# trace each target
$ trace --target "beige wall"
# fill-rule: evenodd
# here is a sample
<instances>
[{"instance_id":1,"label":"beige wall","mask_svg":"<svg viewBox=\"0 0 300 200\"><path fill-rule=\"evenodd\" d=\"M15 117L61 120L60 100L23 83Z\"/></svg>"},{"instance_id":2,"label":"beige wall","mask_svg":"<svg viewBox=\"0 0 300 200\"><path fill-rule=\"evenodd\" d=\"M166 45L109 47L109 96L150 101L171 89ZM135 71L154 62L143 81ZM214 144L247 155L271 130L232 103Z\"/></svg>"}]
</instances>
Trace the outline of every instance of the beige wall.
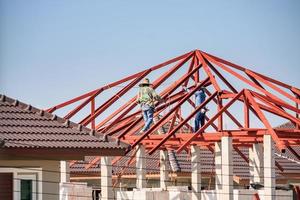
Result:
<instances>
[{"instance_id":1,"label":"beige wall","mask_svg":"<svg viewBox=\"0 0 300 200\"><path fill-rule=\"evenodd\" d=\"M60 171L60 162L58 161L32 160L34 161L28 160L0 160L0 164L1 168L13 168L18 169L25 168L23 169L30 168L42 168L42 196L43 200L52 200L59 199L59 193ZM33 173L35 173L34 169L33 171L32 169Z\"/></svg>"}]
</instances>

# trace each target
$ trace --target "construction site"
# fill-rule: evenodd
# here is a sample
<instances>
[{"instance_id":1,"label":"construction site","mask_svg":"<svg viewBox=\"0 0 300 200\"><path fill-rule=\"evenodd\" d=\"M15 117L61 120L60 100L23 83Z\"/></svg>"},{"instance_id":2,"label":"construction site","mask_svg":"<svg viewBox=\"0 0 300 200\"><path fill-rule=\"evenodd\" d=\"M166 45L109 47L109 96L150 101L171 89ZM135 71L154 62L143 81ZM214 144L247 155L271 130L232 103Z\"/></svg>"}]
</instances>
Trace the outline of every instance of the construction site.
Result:
<instances>
[{"instance_id":1,"label":"construction site","mask_svg":"<svg viewBox=\"0 0 300 200\"><path fill-rule=\"evenodd\" d=\"M299 199L300 165L300 121L299 117L300 89L226 60L200 50L194 50L164 62L76 97L46 110L50 113L58 113L66 120L74 121L93 130L92 134L106 141L108 136L114 138L116 144L125 143L129 144L124 154L119 156L87 156L82 160L68 160L70 177L68 177L71 182L87 182L89 187L93 188L94 199L180 199L278 199ZM137 98L139 84L147 77L152 81L151 86L162 99L155 102L153 116L154 121L147 130L141 131L145 123ZM196 130L194 124L197 113L206 108L203 122ZM206 97L198 106L194 96L201 89Z\"/></svg>"},{"instance_id":2,"label":"construction site","mask_svg":"<svg viewBox=\"0 0 300 200\"><path fill-rule=\"evenodd\" d=\"M238 1L101 1L97 0L79 1L0 0L0 200L300 200L300 69L299 65L300 51L300 1Z\"/></svg>"}]
</instances>

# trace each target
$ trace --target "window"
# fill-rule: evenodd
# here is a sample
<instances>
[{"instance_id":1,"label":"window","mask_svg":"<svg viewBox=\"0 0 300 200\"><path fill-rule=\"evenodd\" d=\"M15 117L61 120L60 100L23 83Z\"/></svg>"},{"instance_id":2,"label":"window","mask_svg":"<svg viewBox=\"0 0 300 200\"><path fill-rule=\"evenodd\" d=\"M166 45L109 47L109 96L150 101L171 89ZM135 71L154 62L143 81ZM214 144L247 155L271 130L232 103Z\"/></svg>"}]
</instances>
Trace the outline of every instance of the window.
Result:
<instances>
[{"instance_id":1,"label":"window","mask_svg":"<svg viewBox=\"0 0 300 200\"><path fill-rule=\"evenodd\" d=\"M42 168L23 168L15 167L14 168L6 167L8 168L0 167L0 200L42 200Z\"/></svg>"},{"instance_id":2,"label":"window","mask_svg":"<svg viewBox=\"0 0 300 200\"><path fill-rule=\"evenodd\" d=\"M17 175L18 181L18 186L17 188L19 192L17 200L37 200L38 193L37 192L37 174L35 173L26 173L22 172L24 173L18 173L18 177Z\"/></svg>"},{"instance_id":3,"label":"window","mask_svg":"<svg viewBox=\"0 0 300 200\"><path fill-rule=\"evenodd\" d=\"M32 193L33 192L32 188L33 190L32 185L32 180L21 180L21 186L20 190L21 194L21 200L32 200Z\"/></svg>"}]
</instances>

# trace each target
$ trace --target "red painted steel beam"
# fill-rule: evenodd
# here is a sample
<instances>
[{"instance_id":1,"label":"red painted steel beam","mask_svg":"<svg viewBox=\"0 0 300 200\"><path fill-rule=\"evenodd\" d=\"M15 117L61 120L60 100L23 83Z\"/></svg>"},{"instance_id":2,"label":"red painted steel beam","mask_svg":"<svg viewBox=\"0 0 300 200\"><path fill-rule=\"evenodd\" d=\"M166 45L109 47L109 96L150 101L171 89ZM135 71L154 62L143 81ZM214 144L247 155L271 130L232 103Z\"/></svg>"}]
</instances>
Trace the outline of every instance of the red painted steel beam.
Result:
<instances>
[{"instance_id":1,"label":"red painted steel beam","mask_svg":"<svg viewBox=\"0 0 300 200\"><path fill-rule=\"evenodd\" d=\"M218 130L221 131L223 130L223 115L221 114L218 118ZM219 112L222 108L222 103L223 103L221 98L218 96L217 99L217 108Z\"/></svg>"},{"instance_id":2,"label":"red painted steel beam","mask_svg":"<svg viewBox=\"0 0 300 200\"><path fill-rule=\"evenodd\" d=\"M77 113L84 107L93 100L94 100L96 96L97 96L102 92L104 91L102 87L101 89L98 90L88 98L82 103L76 107L76 108L71 111L66 115L64 117L65 119L69 119Z\"/></svg>"},{"instance_id":3,"label":"red painted steel beam","mask_svg":"<svg viewBox=\"0 0 300 200\"><path fill-rule=\"evenodd\" d=\"M91 102L91 114L93 115L95 112L95 99L92 99ZM95 129L95 119L93 119L91 123L91 128L94 129Z\"/></svg>"},{"instance_id":4,"label":"red painted steel beam","mask_svg":"<svg viewBox=\"0 0 300 200\"><path fill-rule=\"evenodd\" d=\"M185 126L187 126L187 128L191 131L189 132L193 132L193 130L192 126L188 123L186 123ZM181 115L178 114L180 113L176 113L177 118L181 121L183 121L184 120Z\"/></svg>"},{"instance_id":5,"label":"red painted steel beam","mask_svg":"<svg viewBox=\"0 0 300 200\"><path fill-rule=\"evenodd\" d=\"M245 147L249 148L254 144L259 143L263 143L263 138L256 138L258 139L247 140L241 142L239 141L233 141L233 146L241 147ZM194 145L204 147L211 146L215 144L215 142L219 142L219 140L212 140L208 141L194 141L189 145ZM169 141L166 143L157 150L163 150L173 148L171 149L177 150L180 146L178 143L170 141ZM158 144L154 143L148 143L144 141L142 141L141 144L147 147L145 148L148 150L154 149L153 148ZM186 151L187 151L187 147L186 149L182 149Z\"/></svg>"},{"instance_id":6,"label":"red painted steel beam","mask_svg":"<svg viewBox=\"0 0 300 200\"><path fill-rule=\"evenodd\" d=\"M241 66L233 63L231 62L218 57L210 54L206 52L202 51L201 52L201 53L206 55L210 57L219 62L232 67L241 71L245 72L245 71L247 68ZM269 81L273 83L283 87L289 89L293 91L294 90L298 90L300 96L300 90L297 88L287 84L274 79L259 73L256 72L254 73Z\"/></svg>"},{"instance_id":7,"label":"red painted steel beam","mask_svg":"<svg viewBox=\"0 0 300 200\"><path fill-rule=\"evenodd\" d=\"M265 79L257 75L252 71L247 69L245 72L248 74L249 74L255 78L259 80L273 89L287 98L288 98L293 101L299 103L300 103L300 100L296 98L292 95L289 94L278 87L265 80Z\"/></svg>"},{"instance_id":8,"label":"red painted steel beam","mask_svg":"<svg viewBox=\"0 0 300 200\"><path fill-rule=\"evenodd\" d=\"M254 99L251 93L247 90L245 90L245 96L256 112L258 114L259 118L268 130L279 149L282 151L285 147L279 139L277 135L261 110L259 106Z\"/></svg>"},{"instance_id":9,"label":"red painted steel beam","mask_svg":"<svg viewBox=\"0 0 300 200\"><path fill-rule=\"evenodd\" d=\"M246 73L246 74L255 84L263 89L265 89L262 84L258 81L252 76L250 74Z\"/></svg>"},{"instance_id":10,"label":"red painted steel beam","mask_svg":"<svg viewBox=\"0 0 300 200\"><path fill-rule=\"evenodd\" d=\"M181 96L179 96L173 99L169 100L171 102L168 102L163 105L156 108L156 113L161 110L167 108L168 106L173 104L182 99L185 95ZM124 130L123 131L118 137L120 139L130 132L132 128L136 126L142 119L142 117L139 117L136 121L127 128ZM143 125L139 126L140 127Z\"/></svg>"},{"instance_id":11,"label":"red painted steel beam","mask_svg":"<svg viewBox=\"0 0 300 200\"><path fill-rule=\"evenodd\" d=\"M227 86L233 93L238 93L238 92L230 82L228 81L227 80L212 64L204 57L204 59L207 64L214 72Z\"/></svg>"},{"instance_id":12,"label":"red painted steel beam","mask_svg":"<svg viewBox=\"0 0 300 200\"><path fill-rule=\"evenodd\" d=\"M187 149L187 143L207 146L212 145L214 141L220 141L220 137L224 135L232 135L234 146L246 146L256 142L262 142L262 137L266 132L271 133L272 137L277 136L276 144L280 143L289 147L300 145L300 136L296 129L284 130L279 130L273 129L261 111L265 111L287 119L295 123L298 129L300 121L298 118L300 111L298 108L300 91L299 89L253 71L198 50L193 51L127 77L90 92L48 109L48 111L53 112L58 109L77 102L84 100L81 104L66 115L66 118L70 118L76 114L91 101L91 115L87 117L90 121L92 128L95 128L95 118L90 118L100 109L106 110L111 105L119 98L113 97L96 109L93 105L95 102L95 98L100 96L101 91L114 87L120 84L133 80L132 82L138 79L141 75L149 70L153 71L175 62L180 61L173 68L154 81L154 87L158 86L184 64L192 58L190 65L186 74L173 84L163 91L163 97L169 97L181 84L187 86L190 78L197 82L199 81L199 69L202 67L210 82L217 91L223 91L214 75L217 75L233 93L229 93L220 95L218 101L214 97L213 99L218 107L217 118L215 114L211 119L207 119L206 126L214 125L213 121L219 118L219 129L222 130L221 115L222 107L221 103L222 98L233 98L230 102L237 97L237 91L233 86L219 71L218 67L254 88L260 91L261 93L247 90L248 98L239 97L235 100L243 101L245 110L244 121L244 129L242 126L227 109L223 110L238 126L244 132L224 131L219 132L216 136L207 135L203 132L206 128L196 136L188 134L182 136L178 131L181 127L186 126L190 127L188 123L184 123L184 119L174 111L167 113L171 116L167 116L160 120L156 128L151 127L154 131L170 120L171 126L167 134L174 132L173 136L166 140L159 148L176 148L178 151ZM141 125L140 121L136 123L135 117L140 116L139 111L129 115L128 114L136 105L134 102L135 98L131 98L127 103L120 107L96 126L97 130L109 130L109 133L119 134L121 130L128 130L123 132L124 141L128 141L133 144L137 144L139 140L146 145L146 148L151 150L159 145L164 136L159 139L154 136L151 131L142 139L140 135L136 138L128 135L133 133ZM267 129L262 130L250 128L249 109L263 122ZM273 94L264 88L263 84L271 88L283 96L295 102L295 107L291 105L283 99ZM189 98L185 99L187 95L178 96L177 101L184 103L191 102ZM176 117L181 120L182 126L176 131L174 125ZM286 108L295 112L296 118L287 112L282 108ZM165 105L156 107L162 109L155 113L156 115L166 109ZM236 69L244 73L247 77L243 76L232 69ZM173 108L181 109L181 105L174 101L177 105ZM129 83L124 89L133 86ZM290 94L289 92L293 93L295 97ZM191 140L191 136L196 138ZM282 89L288 89L288 92Z\"/></svg>"},{"instance_id":13,"label":"red painted steel beam","mask_svg":"<svg viewBox=\"0 0 300 200\"><path fill-rule=\"evenodd\" d=\"M56 110L64 107L74 103L91 96L92 95L96 93L101 92L107 89L111 88L128 81L133 79L139 76L144 72L147 70L144 70L144 71L136 73L136 74L126 77L122 79L106 85L102 87L87 93L80 96L74 98L63 103L57 105L49 109L47 109L48 113L49 111L53 112Z\"/></svg>"},{"instance_id":14,"label":"red painted steel beam","mask_svg":"<svg viewBox=\"0 0 300 200\"><path fill-rule=\"evenodd\" d=\"M123 130L123 132L119 135L118 136L119 140L120 139L126 135L127 134L131 134L132 131L131 131L140 121L141 123L142 117L139 117L136 121L132 123L129 127ZM168 107L168 106L173 104L182 99L185 95L181 96L177 96L176 98L169 100L169 102L168 102L163 105L156 108L156 110L155 115L157 112L161 112L163 108L164 109ZM143 126L141 125L136 128L140 128Z\"/></svg>"},{"instance_id":15,"label":"red painted steel beam","mask_svg":"<svg viewBox=\"0 0 300 200\"><path fill-rule=\"evenodd\" d=\"M247 73L247 70L245 70L246 75L259 87L260 87L265 90L266 90L259 81L254 78L251 74ZM275 103L274 103L277 107L283 110L283 108L279 105Z\"/></svg>"},{"instance_id":16,"label":"red painted steel beam","mask_svg":"<svg viewBox=\"0 0 300 200\"><path fill-rule=\"evenodd\" d=\"M159 111L176 102L182 98L184 93L181 91L169 97L167 102L166 103L162 105L157 107L156 110L157 111ZM109 133L111 136L111 133L116 132L113 130L117 129L122 128L117 125L121 123L122 123L130 118L135 120L137 116L139 116L141 115L141 111L140 110L128 115L117 121L116 127L111 131ZM97 129L101 132L105 132L103 131L108 129ZM127 124L123 126L128 126Z\"/></svg>"},{"instance_id":17,"label":"red painted steel beam","mask_svg":"<svg viewBox=\"0 0 300 200\"><path fill-rule=\"evenodd\" d=\"M248 101L244 101L244 126L245 128L249 128L250 126L249 110L249 106Z\"/></svg>"},{"instance_id":18,"label":"red painted steel beam","mask_svg":"<svg viewBox=\"0 0 300 200\"><path fill-rule=\"evenodd\" d=\"M299 109L299 104L297 103L295 103L296 109ZM299 113L297 113L295 114L296 118L300 119L299 118ZM297 94L295 94L296 98L300 99L300 96ZM297 124L295 128L297 129L300 129L300 126L298 125Z\"/></svg>"},{"instance_id":19,"label":"red painted steel beam","mask_svg":"<svg viewBox=\"0 0 300 200\"><path fill-rule=\"evenodd\" d=\"M164 94L163 98L165 98L175 91L180 85L184 84L184 82L190 78L193 74L194 73L196 72L194 71L200 70L198 69L202 66L200 65L196 67L191 71L187 73L180 79L178 83L175 82L174 84L166 94ZM207 83L207 82L208 81L204 82Z\"/></svg>"},{"instance_id":20,"label":"red painted steel beam","mask_svg":"<svg viewBox=\"0 0 300 200\"><path fill-rule=\"evenodd\" d=\"M215 120L228 108L243 94L244 90L243 90L237 94L235 98L234 98L230 101L215 115L206 123L186 142L182 145L180 147L177 151L179 153L193 141L198 135L202 134L203 131Z\"/></svg>"},{"instance_id":21,"label":"red painted steel beam","mask_svg":"<svg viewBox=\"0 0 300 200\"><path fill-rule=\"evenodd\" d=\"M71 167L75 164L76 164L77 161L75 160L73 160L69 162L69 167Z\"/></svg>"},{"instance_id":22,"label":"red painted steel beam","mask_svg":"<svg viewBox=\"0 0 300 200\"><path fill-rule=\"evenodd\" d=\"M123 132L127 135L134 135L140 132L140 131L144 125L144 124L141 119L143 118L140 119L138 124L135 125L137 126L132 127L128 132L126 131ZM153 117L156 118L160 116L160 114L165 110L162 110L158 112L155 112ZM171 118L168 118L164 119L161 125L162 126L167 122L165 121L170 119ZM155 130L153 131L156 131L159 127ZM165 109L168 107L163 108Z\"/></svg>"},{"instance_id":23,"label":"red painted steel beam","mask_svg":"<svg viewBox=\"0 0 300 200\"><path fill-rule=\"evenodd\" d=\"M260 198L258 194L259 193L255 193L253 196L253 200L260 200Z\"/></svg>"},{"instance_id":24,"label":"red painted steel beam","mask_svg":"<svg viewBox=\"0 0 300 200\"><path fill-rule=\"evenodd\" d=\"M300 96L300 89L293 87L292 86L291 90L294 94L298 96L299 99Z\"/></svg>"},{"instance_id":25,"label":"red painted steel beam","mask_svg":"<svg viewBox=\"0 0 300 200\"><path fill-rule=\"evenodd\" d=\"M197 57L201 62L203 66L203 68L207 75L210 79L210 80L216 91L220 92L221 90L219 85L215 79L215 78L209 69L206 62L205 62L203 57L201 53L198 51L196 51L196 55Z\"/></svg>"},{"instance_id":26,"label":"red painted steel beam","mask_svg":"<svg viewBox=\"0 0 300 200\"><path fill-rule=\"evenodd\" d=\"M285 115L281 115L280 113L269 107L263 104L259 103L257 103L261 109L268 112L281 117L286 118ZM224 96L222 93L221 98L231 98L235 96L236 95L232 93L228 93L228 91ZM249 108L255 116L256 115L259 118L257 114L253 108L250 105ZM240 97L238 100L244 103L245 101L243 97ZM252 90L251 92L253 92ZM258 94L257 92L256 94ZM264 97L263 95L262 97ZM288 117L287 119L289 119Z\"/></svg>"},{"instance_id":27,"label":"red painted steel beam","mask_svg":"<svg viewBox=\"0 0 300 200\"><path fill-rule=\"evenodd\" d=\"M172 68L168 71L162 75L157 79L153 82L153 87L154 89L158 87L161 84L174 73L182 66L191 58L193 54L191 54L182 60ZM128 108L124 110L119 110L122 111L122 112L118 118L113 121L117 122L120 121L122 118L136 106L136 104L133 104ZM134 97L134 98L130 100L132 102L136 100L137 96ZM107 129L107 130L113 126L114 124L113 122ZM168 90L169 89L165 90L168 91ZM166 91L162 92L165 93L165 92Z\"/></svg>"},{"instance_id":28,"label":"red painted steel beam","mask_svg":"<svg viewBox=\"0 0 300 200\"><path fill-rule=\"evenodd\" d=\"M193 68L194 68L196 63L195 62L195 51L192 58L192 59L189 66L188 72L191 72ZM189 80L190 79L186 80L184 84L183 85L187 87Z\"/></svg>"},{"instance_id":29,"label":"red painted steel beam","mask_svg":"<svg viewBox=\"0 0 300 200\"><path fill-rule=\"evenodd\" d=\"M163 138L155 148L151 149L149 153L150 155L152 154L162 145L173 135L178 131L181 126L187 122L208 103L219 93L217 91L214 93L208 98L198 107L182 122L168 134Z\"/></svg>"},{"instance_id":30,"label":"red painted steel beam","mask_svg":"<svg viewBox=\"0 0 300 200\"><path fill-rule=\"evenodd\" d=\"M223 94L220 95L221 98L226 98L224 99L229 98L234 98L236 94L234 93L228 92L230 91L223 90ZM256 116L258 117L257 114L251 106L249 108L252 113ZM243 102L244 104L244 100L242 95L239 99L239 101Z\"/></svg>"},{"instance_id":31,"label":"red painted steel beam","mask_svg":"<svg viewBox=\"0 0 300 200\"><path fill-rule=\"evenodd\" d=\"M173 88L175 87L176 90L177 87L176 86L180 84L176 84L176 83L172 85L169 88L163 92L163 98L164 98L173 91L175 90ZM183 65L187 60L185 60L183 61L176 66L175 65L175 70L179 69L177 68ZM173 69L168 72L169 74L167 74L167 76L165 75L162 76L165 78L170 75L171 72L172 74L174 71ZM154 85L157 85L158 83L159 82L155 82ZM186 78L186 76L183 76L182 79ZM127 110L126 113L130 111L128 110ZM120 120L116 120L114 121L118 121ZM124 131L124 134L126 131L128 130ZM161 78L160 81L162 80ZM141 120L140 118L139 120Z\"/></svg>"},{"instance_id":32,"label":"red painted steel beam","mask_svg":"<svg viewBox=\"0 0 300 200\"><path fill-rule=\"evenodd\" d=\"M253 129L237 130L231 130L219 132L218 131L214 132L204 132L201 137L196 138L196 140L200 141L209 140L220 140L222 136L228 136L233 138L234 139L241 139L239 140L247 139L251 139L259 137L263 138L263 135L268 133L268 129L257 129L251 128ZM300 135L296 132L290 132L287 130L278 129L274 129L280 140L294 140L296 141L300 139ZM179 141L177 140L187 141L190 137L194 135L194 133L183 133L177 132L175 137L171 137L167 140L172 140ZM149 135L148 137L143 140L147 140L157 142L155 141L160 141L166 136L164 135ZM134 141L138 139L140 137L137 135L134 135L130 136L125 136L125 140L130 141Z\"/></svg>"},{"instance_id":33,"label":"red painted steel beam","mask_svg":"<svg viewBox=\"0 0 300 200\"><path fill-rule=\"evenodd\" d=\"M275 162L275 166L282 172L284 172L284 168L276 161Z\"/></svg>"},{"instance_id":34,"label":"red painted steel beam","mask_svg":"<svg viewBox=\"0 0 300 200\"><path fill-rule=\"evenodd\" d=\"M249 80L245 78L239 74L228 67L227 67L221 63L220 63L213 59L208 56L206 56L207 59L213 63L214 63L220 67L224 70L236 77L247 84L255 88L260 91L266 95L271 97L279 101L280 102L285 102L274 95L267 91L261 88Z\"/></svg>"},{"instance_id":35,"label":"red painted steel beam","mask_svg":"<svg viewBox=\"0 0 300 200\"><path fill-rule=\"evenodd\" d=\"M118 99L131 89L131 88L139 82L146 76L151 72L151 70L147 70L138 77L136 78L125 87L120 90L117 94L112 97L98 108L96 109L95 114L87 116L85 119L79 123L85 126L91 122L91 120L95 119L98 116L103 112L110 106Z\"/></svg>"},{"instance_id":36,"label":"red painted steel beam","mask_svg":"<svg viewBox=\"0 0 300 200\"><path fill-rule=\"evenodd\" d=\"M100 161L101 157L99 156L96 157L90 162L86 165L85 164L85 169L88 169L95 165L96 163Z\"/></svg>"},{"instance_id":37,"label":"red painted steel beam","mask_svg":"<svg viewBox=\"0 0 300 200\"><path fill-rule=\"evenodd\" d=\"M242 158L244 159L246 163L249 163L249 159L242 153L238 147L233 147L234 149L241 157Z\"/></svg>"},{"instance_id":38,"label":"red painted steel beam","mask_svg":"<svg viewBox=\"0 0 300 200\"><path fill-rule=\"evenodd\" d=\"M300 161L300 155L290 146L287 147L292 154L296 156L295 157Z\"/></svg>"},{"instance_id":39,"label":"red painted steel beam","mask_svg":"<svg viewBox=\"0 0 300 200\"><path fill-rule=\"evenodd\" d=\"M288 113L280 109L279 109L264 98L261 97L261 96L253 94L253 96L257 97L259 99L265 103L266 104L270 106L274 111L275 112L289 120L299 125L300 125L300 120Z\"/></svg>"},{"instance_id":40,"label":"red painted steel beam","mask_svg":"<svg viewBox=\"0 0 300 200\"><path fill-rule=\"evenodd\" d=\"M127 110L125 111L129 110L128 106L130 105L130 110L132 110L133 109L135 105L131 105L131 104L135 102L136 98L136 96L131 99L127 103L120 107L111 114L97 125L96 128L98 130L99 130L107 123L112 119L122 112L122 111ZM114 121L118 121L120 120L116 120ZM123 113L125 113L124 111Z\"/></svg>"},{"instance_id":41,"label":"red painted steel beam","mask_svg":"<svg viewBox=\"0 0 300 200\"><path fill-rule=\"evenodd\" d=\"M292 146L299 147L300 143L300 140L291 140L293 141L289 140L288 141L284 141L287 147L288 146Z\"/></svg>"},{"instance_id":42,"label":"red painted steel beam","mask_svg":"<svg viewBox=\"0 0 300 200\"><path fill-rule=\"evenodd\" d=\"M118 121L123 120L121 119L137 105L135 104L131 105L129 108L125 109L129 105L136 101L137 96L135 96L128 102L113 113L107 118L100 123L99 124L97 127L98 128L102 126L114 117L121 112L122 112L118 118L113 121ZM154 90L156 88L165 80L188 60L190 58L189 56L186 58L178 64L176 65L170 70L166 73L161 76L161 77L154 81L153 86ZM106 129L108 130L113 124Z\"/></svg>"},{"instance_id":43,"label":"red painted steel beam","mask_svg":"<svg viewBox=\"0 0 300 200\"><path fill-rule=\"evenodd\" d=\"M228 136L233 138L234 139L241 139L243 138L250 139L258 137L263 137L263 135L267 133L268 129L264 129L260 130L249 130L251 131L240 130L224 131L220 132L216 131L217 132L204 132L201 138L200 137L196 138L196 139L200 141L209 140L220 140L222 136ZM177 132L176 137L177 138L171 137L167 140L188 140L192 135L193 137L194 133L178 133ZM165 135L149 135L149 137L145 138L145 140L154 141L160 141L167 135L163 134ZM140 137L137 135L134 135L130 136L125 136L125 140L136 140ZM280 134L280 131L274 130L279 134Z\"/></svg>"},{"instance_id":44,"label":"red painted steel beam","mask_svg":"<svg viewBox=\"0 0 300 200\"><path fill-rule=\"evenodd\" d=\"M137 77L141 74L147 70L143 70L143 71L137 73L129 76L122 79L106 85L106 86L100 88L87 93L57 105L46 110L51 113L58 109L62 108L76 102L88 97L100 90L103 90L114 87L120 84L128 81ZM194 53L194 51L190 51L192 52L189 52L171 59L160 64L154 66L150 68L153 71L159 69L172 63L182 59Z\"/></svg>"},{"instance_id":45,"label":"red painted steel beam","mask_svg":"<svg viewBox=\"0 0 300 200\"><path fill-rule=\"evenodd\" d=\"M189 98L198 90L210 79L208 78L206 78L203 82L194 88L191 92L187 93L187 95L180 101L178 103L175 107L171 109L171 111L167 113L164 117L165 118L172 114L175 110L179 107ZM141 136L133 145L132 143L132 148L139 144L139 142L140 142L148 135L160 125L163 120L164 119L161 119L147 131L142 135ZM128 151L127 152L128 154Z\"/></svg>"},{"instance_id":46,"label":"red painted steel beam","mask_svg":"<svg viewBox=\"0 0 300 200\"><path fill-rule=\"evenodd\" d=\"M258 97L263 98L267 101L274 103L274 104L279 105L292 111L296 113L300 113L300 109L297 108L293 106L282 102L278 102L277 100L271 98L271 97L263 95L254 91L252 91L250 92L256 96L260 96Z\"/></svg>"},{"instance_id":47,"label":"red painted steel beam","mask_svg":"<svg viewBox=\"0 0 300 200\"><path fill-rule=\"evenodd\" d=\"M135 120L133 119L129 120L131 121L120 123L122 124L119 124L111 130L109 132L99 131L99 132L104 134L108 136L116 135L126 128L127 128L133 124L134 122L135 124Z\"/></svg>"},{"instance_id":48,"label":"red painted steel beam","mask_svg":"<svg viewBox=\"0 0 300 200\"><path fill-rule=\"evenodd\" d=\"M189 99L187 100L190 105L195 109L196 107L194 103ZM211 125L217 132L218 128L213 122ZM208 121L210 119L206 114L205 116L205 120ZM211 95L210 93L209 96ZM192 133L192 128L191 131Z\"/></svg>"},{"instance_id":49,"label":"red painted steel beam","mask_svg":"<svg viewBox=\"0 0 300 200\"><path fill-rule=\"evenodd\" d=\"M218 131L218 127L213 123L211 123L211 126L217 131ZM205 115L205 120L208 121L210 120L210 118L206 116Z\"/></svg>"},{"instance_id":50,"label":"red painted steel beam","mask_svg":"<svg viewBox=\"0 0 300 200\"><path fill-rule=\"evenodd\" d=\"M179 110L175 111L172 117L173 117L170 124L169 128L168 133L172 131L177 118L176 115L176 114L178 111Z\"/></svg>"},{"instance_id":51,"label":"red painted steel beam","mask_svg":"<svg viewBox=\"0 0 300 200\"><path fill-rule=\"evenodd\" d=\"M199 138L197 138L191 143L195 144L194 143L202 142L202 144L207 144L213 142L220 141L222 136L228 136L233 138L233 142L236 144L240 144L262 142L263 140L263 135L267 133L267 132L266 128L265 130L260 130L255 133L251 131L247 133L247 131L231 132L227 132L203 133L203 137ZM193 134L179 133L175 136L177 137L172 137L168 139L169 140L164 143L164 145L168 145L170 144L179 146L181 142L182 143L188 140ZM148 143L153 145L155 144L156 145L163 139L164 135L163 136L159 135L151 135L142 141L142 143ZM281 135L279 140L284 141L289 140L293 145L295 145L297 141L299 145L300 138L297 139L290 136L291 137L285 138L281 138ZM138 136L129 136L125 139L130 142L130 143L136 141L138 138ZM276 131L278 135L280 132Z\"/></svg>"},{"instance_id":52,"label":"red painted steel beam","mask_svg":"<svg viewBox=\"0 0 300 200\"><path fill-rule=\"evenodd\" d=\"M260 76L258 77L261 77L259 79L265 82L268 81L283 87L289 89L293 92L299 95L300 95L300 91L299 89L281 82L266 76L252 71L240 66L212 55L209 54L205 52L203 52L203 53L224 64L228 65L244 72L250 77L253 82L254 82L259 86L264 89L262 85L254 78L253 79L253 74L258 75L254 77ZM292 97L292 96L285 92L281 90L277 87L273 85L273 87L271 86L272 88L276 90L276 88L280 90L279 92L287 97L293 98ZM250 71L252 74L250 73L246 73ZM268 83L269 87L270 86L269 84L271 83Z\"/></svg>"},{"instance_id":53,"label":"red painted steel beam","mask_svg":"<svg viewBox=\"0 0 300 200\"><path fill-rule=\"evenodd\" d=\"M243 127L239 121L228 111L226 109L225 114L239 127ZM211 95L211 94L206 88L205 92L209 95ZM218 101L214 98L213 100L216 104L217 105L218 105ZM232 98L234 98L236 95L237 94L232 94ZM220 94L219 97L223 95L224 94Z\"/></svg>"},{"instance_id":54,"label":"red painted steel beam","mask_svg":"<svg viewBox=\"0 0 300 200\"><path fill-rule=\"evenodd\" d=\"M120 160L124 157L122 156L119 156L115 157L112 161L112 165L114 165Z\"/></svg>"},{"instance_id":55,"label":"red painted steel beam","mask_svg":"<svg viewBox=\"0 0 300 200\"><path fill-rule=\"evenodd\" d=\"M200 73L198 69L194 75L194 80L195 86L200 80ZM196 51L198 50L195 50L195 63L194 67L199 65L203 66L202 65L199 59L196 55Z\"/></svg>"},{"instance_id":56,"label":"red painted steel beam","mask_svg":"<svg viewBox=\"0 0 300 200\"><path fill-rule=\"evenodd\" d=\"M62 108L76 102L86 98L92 95L100 89L97 89L82 95L74 98L70 100L63 103L57 105L50 108L46 109L47 112L51 113L58 109Z\"/></svg>"},{"instance_id":57,"label":"red painted steel beam","mask_svg":"<svg viewBox=\"0 0 300 200\"><path fill-rule=\"evenodd\" d=\"M172 87L168 92L161 97L164 99L168 96L173 92L191 76L200 66L197 67L192 70L192 71L185 75L184 76L181 80ZM151 132L155 130L159 123L160 124L163 119L160 119L155 125L150 128ZM191 95L187 95L189 96L188 98L184 97L180 102L181 102L180 105L184 103L192 94ZM200 84L201 86L205 85L208 81L208 78L207 78ZM122 137L126 134L127 134L127 131L130 131L129 127L128 129L124 130L123 134L122 132ZM175 109L174 108L166 115L170 115ZM148 133L148 134L150 133L149 129L145 134ZM132 134L132 132L129 132L128 134ZM142 118L141 116L139 120L143 119ZM195 88L192 90L195 91ZM178 104L179 104L178 102L177 106L178 108ZM143 137L145 136L140 136ZM154 126L155 128L153 128ZM120 136L119 137L120 139Z\"/></svg>"}]
</instances>

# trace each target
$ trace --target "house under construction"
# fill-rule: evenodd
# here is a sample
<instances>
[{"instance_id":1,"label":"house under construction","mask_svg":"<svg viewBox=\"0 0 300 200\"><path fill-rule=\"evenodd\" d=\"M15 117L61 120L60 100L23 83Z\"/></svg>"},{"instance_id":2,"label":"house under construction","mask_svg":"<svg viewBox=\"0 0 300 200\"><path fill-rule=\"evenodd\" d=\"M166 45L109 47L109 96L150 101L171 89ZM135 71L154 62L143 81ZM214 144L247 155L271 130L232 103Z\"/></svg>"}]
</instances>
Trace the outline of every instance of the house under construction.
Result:
<instances>
[{"instance_id":1,"label":"house under construction","mask_svg":"<svg viewBox=\"0 0 300 200\"><path fill-rule=\"evenodd\" d=\"M87 126L100 133L104 140L107 136L111 136L130 145L125 156L111 157L87 157L85 161L69 161L73 176L73 180L91 180L94 175L96 181L101 177L101 199L171 199L175 197L181 199L290 199L297 196L298 189L279 190L279 184L285 184L299 181L300 173L300 121L299 117L300 89L210 54L200 50L195 50L144 70L117 81L113 82L48 109L50 113L57 112L64 113L64 118L76 121L83 126ZM154 115L156 120L149 130L141 134L140 131L144 124L140 108L136 102L137 86L145 77L149 77L153 82L153 87L160 95L164 99L164 103L157 103ZM205 117L205 124L197 131L193 131L193 121L196 114L205 107L210 108ZM194 95L200 88L204 88L207 98L200 106L195 106ZM125 191L125 189L134 187L133 191ZM135 183L128 181L134 179Z\"/></svg>"}]
</instances>

